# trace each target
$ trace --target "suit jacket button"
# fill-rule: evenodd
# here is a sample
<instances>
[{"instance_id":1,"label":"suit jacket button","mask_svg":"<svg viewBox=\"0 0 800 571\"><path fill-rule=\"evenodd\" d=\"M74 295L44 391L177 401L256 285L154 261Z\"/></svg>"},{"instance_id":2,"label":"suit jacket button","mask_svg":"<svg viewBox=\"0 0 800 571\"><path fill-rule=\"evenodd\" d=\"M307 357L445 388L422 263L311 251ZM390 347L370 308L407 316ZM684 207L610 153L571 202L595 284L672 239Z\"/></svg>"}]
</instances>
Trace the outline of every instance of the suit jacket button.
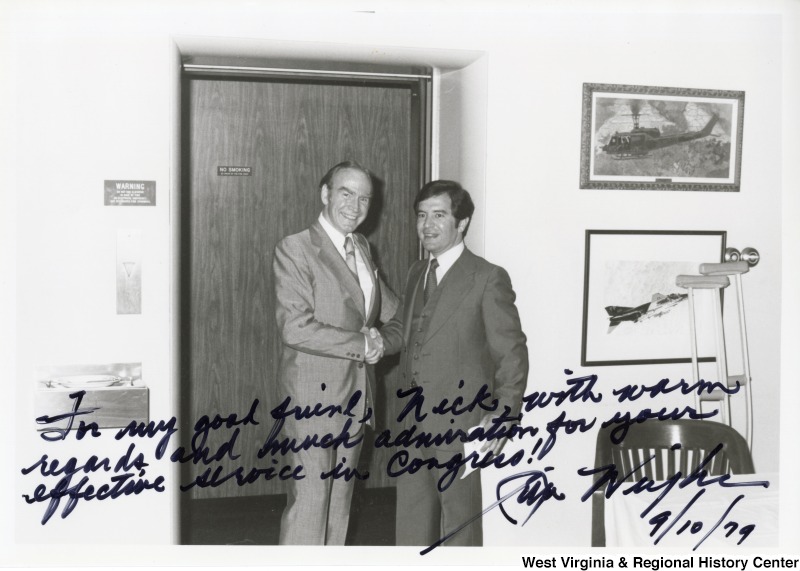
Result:
<instances>
[{"instance_id":1,"label":"suit jacket button","mask_svg":"<svg viewBox=\"0 0 800 571\"><path fill-rule=\"evenodd\" d=\"M364 367L364 363L363 362L359 362L358 364L358 368L362 368Z\"/></svg>"},{"instance_id":2,"label":"suit jacket button","mask_svg":"<svg viewBox=\"0 0 800 571\"><path fill-rule=\"evenodd\" d=\"M419 355L417 354L416 355L415 353L414 358L416 361L419 357Z\"/></svg>"},{"instance_id":3,"label":"suit jacket button","mask_svg":"<svg viewBox=\"0 0 800 571\"><path fill-rule=\"evenodd\" d=\"M413 388L417 387L417 383L414 381L411 382L411 387Z\"/></svg>"}]
</instances>

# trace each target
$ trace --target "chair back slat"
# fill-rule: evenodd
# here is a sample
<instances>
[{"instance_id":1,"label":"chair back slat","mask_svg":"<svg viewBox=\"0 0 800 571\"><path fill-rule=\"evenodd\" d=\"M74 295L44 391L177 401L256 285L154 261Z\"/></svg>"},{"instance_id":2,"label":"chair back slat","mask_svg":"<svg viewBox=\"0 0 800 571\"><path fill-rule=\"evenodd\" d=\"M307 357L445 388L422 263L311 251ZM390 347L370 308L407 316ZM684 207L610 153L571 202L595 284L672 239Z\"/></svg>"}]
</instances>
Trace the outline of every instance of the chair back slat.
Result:
<instances>
[{"instance_id":1,"label":"chair back slat","mask_svg":"<svg viewBox=\"0 0 800 571\"><path fill-rule=\"evenodd\" d=\"M667 474L675 474L677 467L676 459L676 455L672 453L667 447L663 449L667 457L667 468L666 472L663 476L663 479L666 479Z\"/></svg>"}]
</instances>

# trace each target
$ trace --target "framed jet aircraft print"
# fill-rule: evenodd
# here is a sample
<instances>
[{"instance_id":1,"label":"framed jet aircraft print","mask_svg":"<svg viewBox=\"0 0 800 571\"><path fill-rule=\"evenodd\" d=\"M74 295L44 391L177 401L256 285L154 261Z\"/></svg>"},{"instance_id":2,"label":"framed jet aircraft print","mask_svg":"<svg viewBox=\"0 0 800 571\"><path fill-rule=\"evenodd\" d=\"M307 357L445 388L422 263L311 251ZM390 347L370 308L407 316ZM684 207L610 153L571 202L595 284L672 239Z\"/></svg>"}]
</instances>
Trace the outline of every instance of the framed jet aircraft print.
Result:
<instances>
[{"instance_id":1,"label":"framed jet aircraft print","mask_svg":"<svg viewBox=\"0 0 800 571\"><path fill-rule=\"evenodd\" d=\"M688 292L675 284L678 275L698 275L700 264L722 262L726 240L726 231L676 231L586 230L582 352L582 366L672 363L690 363L691 347ZM712 290L696 292L694 303L696 329L698 337L698 356L701 361L711 361L714 355L715 338Z\"/></svg>"},{"instance_id":2,"label":"framed jet aircraft print","mask_svg":"<svg viewBox=\"0 0 800 571\"><path fill-rule=\"evenodd\" d=\"M744 92L720 90L585 83L583 87L580 180L580 188L588 189L714 191L739 192L742 154L742 132L744 108Z\"/></svg>"}]
</instances>

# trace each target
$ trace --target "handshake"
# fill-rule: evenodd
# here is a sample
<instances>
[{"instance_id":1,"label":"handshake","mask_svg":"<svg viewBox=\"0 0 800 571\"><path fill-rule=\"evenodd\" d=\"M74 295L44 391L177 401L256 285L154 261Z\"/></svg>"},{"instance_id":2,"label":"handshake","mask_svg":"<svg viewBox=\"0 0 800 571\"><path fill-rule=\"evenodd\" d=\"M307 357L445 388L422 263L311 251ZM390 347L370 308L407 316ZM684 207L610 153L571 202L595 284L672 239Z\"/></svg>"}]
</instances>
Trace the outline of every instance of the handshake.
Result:
<instances>
[{"instance_id":1,"label":"handshake","mask_svg":"<svg viewBox=\"0 0 800 571\"><path fill-rule=\"evenodd\" d=\"M376 364L384 355L385 348L383 338L375 327L362 330L366 337L367 341L367 351L365 357L365 361L369 364Z\"/></svg>"}]
</instances>

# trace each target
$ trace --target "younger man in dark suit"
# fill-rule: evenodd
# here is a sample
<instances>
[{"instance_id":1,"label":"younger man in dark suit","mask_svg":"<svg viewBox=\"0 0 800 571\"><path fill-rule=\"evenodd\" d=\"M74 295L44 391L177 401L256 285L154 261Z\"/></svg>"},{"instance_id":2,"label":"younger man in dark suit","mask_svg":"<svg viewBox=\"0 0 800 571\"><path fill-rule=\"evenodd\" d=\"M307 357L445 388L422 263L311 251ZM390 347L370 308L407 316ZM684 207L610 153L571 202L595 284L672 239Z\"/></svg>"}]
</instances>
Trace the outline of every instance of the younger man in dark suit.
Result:
<instances>
[{"instance_id":1,"label":"younger man in dark suit","mask_svg":"<svg viewBox=\"0 0 800 571\"><path fill-rule=\"evenodd\" d=\"M404 416L405 428L417 423L418 430L442 435L449 429L466 431L479 424L487 430L507 406L510 416L518 413L527 378L528 354L509 276L504 269L488 262L465 248L463 238L475 208L469 194L455 181L438 180L427 184L419 192L415 202L417 233L429 257L416 263L409 269L403 300L394 318L381 329L387 354L400 352L404 390L422 387L424 399L424 421L416 422L414 413ZM441 471L423 469L414 474L402 474L397 481L396 537L398 545L432 545L482 511L480 475L478 470L461 480L460 474L443 493L436 488ZM490 413L478 407L458 415L432 413L431 408L446 399L450 402L460 395L467 404L485 383L498 407ZM446 545L482 545L482 526L480 518L447 540ZM410 449L409 454L444 462L463 449L463 443L457 442L437 448ZM498 439L485 442L484 451L499 453L504 441Z\"/></svg>"}]
</instances>

